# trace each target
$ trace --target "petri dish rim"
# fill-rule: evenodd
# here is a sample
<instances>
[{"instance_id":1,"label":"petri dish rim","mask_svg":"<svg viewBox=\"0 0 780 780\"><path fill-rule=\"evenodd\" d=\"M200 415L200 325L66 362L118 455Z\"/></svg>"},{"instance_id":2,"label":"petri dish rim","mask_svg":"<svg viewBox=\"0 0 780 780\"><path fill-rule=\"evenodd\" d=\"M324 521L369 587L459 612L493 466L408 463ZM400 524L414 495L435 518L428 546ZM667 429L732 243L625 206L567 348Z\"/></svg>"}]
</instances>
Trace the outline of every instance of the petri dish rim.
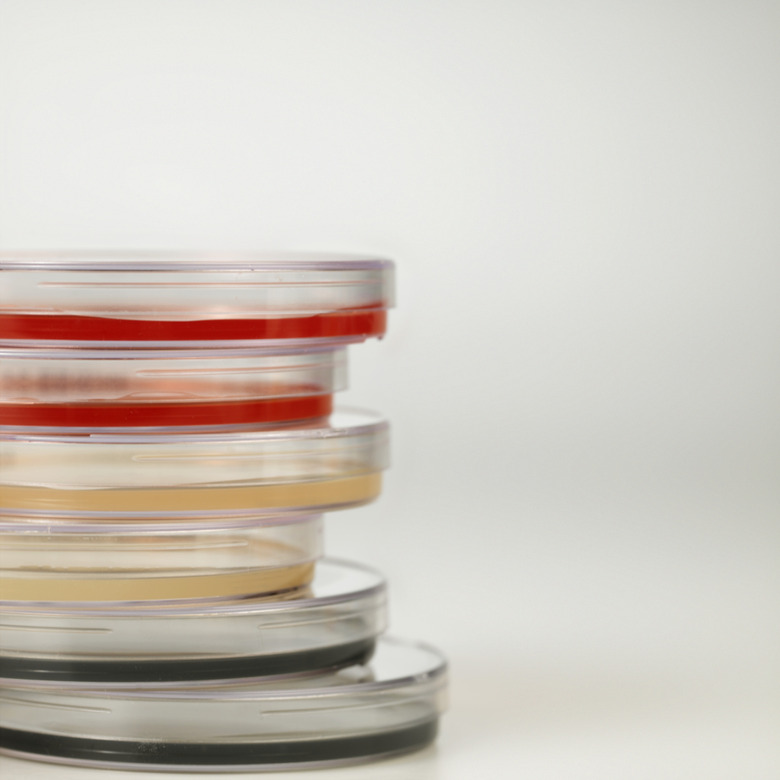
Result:
<instances>
[{"instance_id":1,"label":"petri dish rim","mask_svg":"<svg viewBox=\"0 0 780 780\"><path fill-rule=\"evenodd\" d=\"M135 606L131 609L120 607L85 607L83 603L75 603L70 607L66 604L53 606L51 602L26 602L0 601L0 614L31 615L46 617L107 617L131 620L143 618L233 616L247 614L294 612L317 607L350 602L383 594L386 590L385 580L379 572L371 567L344 559L329 556L319 560L318 569L331 567L351 570L367 577L372 583L357 589L331 595L322 595L302 598L289 601L263 601L250 604L225 601L203 602L193 605L151 604Z\"/></svg>"},{"instance_id":2,"label":"petri dish rim","mask_svg":"<svg viewBox=\"0 0 780 780\"><path fill-rule=\"evenodd\" d=\"M199 346L187 347L185 342L173 342L174 346L144 346L140 343L127 348L88 346L81 342L56 346L49 344L35 347L35 342L24 342L18 348L0 344L0 358L17 359L45 359L49 358L91 360L165 359L228 358L275 357L326 354L337 352L344 354L349 343L340 338L331 339L275 341L261 344L254 342L246 346L221 346L218 342L211 346Z\"/></svg>"},{"instance_id":3,"label":"petri dish rim","mask_svg":"<svg viewBox=\"0 0 780 780\"><path fill-rule=\"evenodd\" d=\"M243 701L319 699L338 698L352 694L363 694L393 689L433 684L446 685L449 666L446 656L435 647L425 642L406 640L384 635L377 640L376 654L379 655L384 647L394 648L393 652L417 651L426 654L431 660L429 667L421 671L389 679L356 682L333 686L256 691L234 690L224 690L219 687L225 685L237 687L241 685L268 684L268 677L235 678L228 680L204 680L182 683L182 688L192 686L196 690L177 690L176 686L166 685L157 690L106 684L95 690L95 683L39 680L31 681L15 678L0 678L0 687L45 691L55 689L64 696L71 694L99 701L105 699L187 701ZM290 679L308 679L309 674L301 675L290 675ZM310 676L314 681L319 675L314 673Z\"/></svg>"},{"instance_id":4,"label":"petri dish rim","mask_svg":"<svg viewBox=\"0 0 780 780\"><path fill-rule=\"evenodd\" d=\"M247 529L257 527L292 525L313 522L324 517L322 513L314 513L263 516L256 518L230 518L217 522L210 522L206 519L194 522L162 520L153 523L91 522L84 518L65 521L58 519L21 517L15 521L10 521L0 518L0 533L28 534L32 537L36 535L72 535L117 536L128 534L146 536L167 535L172 533L217 532L233 529Z\"/></svg>"},{"instance_id":5,"label":"petri dish rim","mask_svg":"<svg viewBox=\"0 0 780 780\"><path fill-rule=\"evenodd\" d=\"M304 424L300 426L288 426L279 430L267 429L256 431L207 432L113 433L92 432L86 434L60 433L33 433L5 430L0 430L0 441L57 444L146 444L159 443L182 444L232 444L247 444L266 441L319 441L325 439L354 437L366 434L377 434L389 431L389 423L382 415L368 410L350 407L340 407L331 415L327 426Z\"/></svg>"},{"instance_id":6,"label":"petri dish rim","mask_svg":"<svg viewBox=\"0 0 780 780\"><path fill-rule=\"evenodd\" d=\"M388 259L367 254L280 251L276 252L253 252L231 251L220 252L151 250L67 250L47 251L43 250L13 251L0 251L0 270L112 271L162 271L166 272L185 271L295 271L381 270L394 268L394 262Z\"/></svg>"}]
</instances>

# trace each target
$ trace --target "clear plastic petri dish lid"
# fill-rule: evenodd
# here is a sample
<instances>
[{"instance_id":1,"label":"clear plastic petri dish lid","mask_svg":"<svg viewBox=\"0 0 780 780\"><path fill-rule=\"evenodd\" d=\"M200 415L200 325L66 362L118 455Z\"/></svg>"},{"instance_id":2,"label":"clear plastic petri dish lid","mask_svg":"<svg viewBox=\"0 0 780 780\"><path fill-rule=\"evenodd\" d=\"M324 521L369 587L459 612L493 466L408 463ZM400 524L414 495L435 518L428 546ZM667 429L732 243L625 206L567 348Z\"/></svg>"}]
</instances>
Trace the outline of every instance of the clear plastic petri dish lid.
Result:
<instances>
[{"instance_id":1,"label":"clear plastic petri dish lid","mask_svg":"<svg viewBox=\"0 0 780 780\"><path fill-rule=\"evenodd\" d=\"M0 344L17 345L33 341L45 344L70 343L106 345L247 344L294 340L338 339L354 342L385 334L387 309L394 304L394 267L391 261L373 257L309 253L59 252L4 252L0 253Z\"/></svg>"},{"instance_id":2,"label":"clear plastic petri dish lid","mask_svg":"<svg viewBox=\"0 0 780 780\"><path fill-rule=\"evenodd\" d=\"M132 686L140 682L168 683L177 681L287 675L363 662L373 653L375 641L385 626L386 595L383 577L368 567L333 559L323 559L317 566L315 577L307 588L280 598L217 599L196 604L141 602L130 605L68 603L0 602L0 677L45 681L87 681Z\"/></svg>"},{"instance_id":3,"label":"clear plastic petri dish lid","mask_svg":"<svg viewBox=\"0 0 780 780\"><path fill-rule=\"evenodd\" d=\"M0 427L8 430L89 432L95 428L120 431L129 427L154 431L171 428L223 430L270 425L327 417L332 412L332 394L346 387L346 349L330 343L316 346L279 348L145 349L141 350L0 348Z\"/></svg>"},{"instance_id":4,"label":"clear plastic petri dish lid","mask_svg":"<svg viewBox=\"0 0 780 780\"><path fill-rule=\"evenodd\" d=\"M139 520L200 520L204 518L260 517L288 512L315 513L367 503L379 495L382 471L388 462L388 425L381 417L369 412L346 410L333 415L330 422L232 433L122 434L56 435L1 431L0 436L0 517L36 517L54 522L63 517L96 521Z\"/></svg>"},{"instance_id":5,"label":"clear plastic petri dish lid","mask_svg":"<svg viewBox=\"0 0 780 780\"><path fill-rule=\"evenodd\" d=\"M128 689L59 683L55 685L3 680L0 722L3 752L66 764L158 770L205 771L267 770L320 767L364 762L423 748L435 739L439 719L446 706L446 663L439 651L425 645L381 639L372 663L322 675L272 681L251 678L231 683L159 687L138 686Z\"/></svg>"},{"instance_id":6,"label":"clear plastic petri dish lid","mask_svg":"<svg viewBox=\"0 0 780 780\"><path fill-rule=\"evenodd\" d=\"M322 555L322 521L318 515L259 522L253 520L219 524L132 524L62 523L58 525L0 521L0 600L4 602L99 603L132 603L140 601L196 601L286 594L308 586L314 574L315 562Z\"/></svg>"}]
</instances>

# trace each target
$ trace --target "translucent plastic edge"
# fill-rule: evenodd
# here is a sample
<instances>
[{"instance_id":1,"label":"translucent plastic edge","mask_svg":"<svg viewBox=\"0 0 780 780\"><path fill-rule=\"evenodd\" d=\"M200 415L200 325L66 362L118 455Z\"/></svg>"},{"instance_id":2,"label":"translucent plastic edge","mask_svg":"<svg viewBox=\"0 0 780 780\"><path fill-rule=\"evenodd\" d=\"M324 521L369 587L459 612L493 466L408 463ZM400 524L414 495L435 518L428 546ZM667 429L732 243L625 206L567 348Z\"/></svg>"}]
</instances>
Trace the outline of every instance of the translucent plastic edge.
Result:
<instances>
[{"instance_id":1,"label":"translucent plastic edge","mask_svg":"<svg viewBox=\"0 0 780 780\"><path fill-rule=\"evenodd\" d=\"M343 593L285 601L263 601L256 603L223 603L219 601L208 602L200 601L197 605L183 606L164 604L156 606L142 602L132 608L113 608L101 606L85 608L84 603L63 604L55 606L50 602L36 602L0 601L0 625L4 614L27 615L46 617L68 617L83 618L102 617L123 618L129 620L156 617L200 616L205 617L215 616L289 612L294 612L377 597L386 597L387 586L384 577L376 570L368 566L338 558L326 557L319 560L318 569L325 567L345 568L364 575L372 581L363 587ZM317 586L316 575L312 587Z\"/></svg>"},{"instance_id":2,"label":"translucent plastic edge","mask_svg":"<svg viewBox=\"0 0 780 780\"><path fill-rule=\"evenodd\" d=\"M53 342L36 346L38 342L30 340L20 341L18 347L10 347L0 341L0 358L15 359L51 359L108 360L169 359L224 358L279 357L329 353L340 356L346 352L344 339L323 338L309 341L296 340L267 342L255 343L244 347L232 346L222 346L223 342L211 343L211 347L199 346L188 348L184 345L190 342L171 342L177 346L156 348L149 342L139 342L135 346L124 348L98 346L90 348L82 342ZM94 342L101 345L106 342Z\"/></svg>"},{"instance_id":3,"label":"translucent plastic edge","mask_svg":"<svg viewBox=\"0 0 780 780\"><path fill-rule=\"evenodd\" d=\"M146 536L165 535L173 533L184 533L213 531L217 533L229 530L304 524L320 525L325 515L315 513L287 516L270 516L253 519L241 518L234 518L219 522L195 522L162 520L154 523L129 523L85 522L81 520L52 522L47 519L33 518L29 520L20 518L19 521L9 521L0 517L0 533L10 533L19 535L40 536L79 534L115 536L120 535Z\"/></svg>"},{"instance_id":4,"label":"translucent plastic edge","mask_svg":"<svg viewBox=\"0 0 780 780\"><path fill-rule=\"evenodd\" d=\"M159 689L146 690L139 685L131 689L120 685L112 687L110 683L100 683L56 681L30 681L17 678L0 678L0 688L11 688L47 691L55 690L63 695L82 695L92 699L105 699L116 698L133 700L200 701L212 701L273 700L317 698L321 700L336 699L356 693L364 694L408 687L441 686L446 685L449 668L448 660L438 648L423 642L406 640L384 635L377 640L375 655L381 654L384 645L402 649L422 651L432 656L435 663L427 668L401 677L375 681L362 681L344 685L293 689L288 691L282 690L243 691L214 689L227 684L236 687L244 685L267 684L268 677L235 678L228 680L182 682L180 686L191 690L176 690L175 686L167 684ZM336 672L325 670L311 673L312 679ZM309 674L289 676L297 681ZM372 666L370 660L365 666Z\"/></svg>"},{"instance_id":5,"label":"translucent plastic edge","mask_svg":"<svg viewBox=\"0 0 780 780\"><path fill-rule=\"evenodd\" d=\"M246 432L251 431L257 432L277 430L287 427L298 426L310 418L257 423L220 424L151 426L137 425L132 426L133 433L158 437L170 433L209 435ZM73 435L88 436L94 433L95 427L36 425L12 425L4 424L1 431L16 434L64 437ZM103 433L120 435L128 430L128 426L107 426L100 426ZM327 419L322 417L315 417L311 420Z\"/></svg>"},{"instance_id":6,"label":"translucent plastic edge","mask_svg":"<svg viewBox=\"0 0 780 780\"><path fill-rule=\"evenodd\" d=\"M205 341L192 340L150 341L103 341L71 339L67 341L48 339L18 339L0 338L0 347L14 351L26 351L32 344L34 349L44 349L55 351L61 348L71 349L152 352L166 350L188 352L199 350L203 352L228 349L239 351L260 349L277 350L281 353L293 348L303 350L312 349L324 343L330 347L343 347L353 344L360 344L371 338L382 339L385 334L335 337L320 337L285 339L232 339Z\"/></svg>"},{"instance_id":7,"label":"translucent plastic edge","mask_svg":"<svg viewBox=\"0 0 780 780\"><path fill-rule=\"evenodd\" d=\"M0 270L117 271L252 271L324 271L392 269L394 264L392 260L367 254L303 252L224 252L145 250L132 251L110 250L77 250L57 251L31 250L15 251L8 250L0 252Z\"/></svg>"},{"instance_id":8,"label":"translucent plastic edge","mask_svg":"<svg viewBox=\"0 0 780 780\"><path fill-rule=\"evenodd\" d=\"M276 430L265 430L246 432L182 433L127 434L105 433L95 431L83 435L39 433L28 433L4 430L0 430L0 441L27 442L39 442L67 444L103 443L107 444L208 443L248 443L260 441L316 440L335 438L347 438L368 434L378 435L389 431L389 422L377 413L360 408L342 407L334 411L327 426L304 425ZM340 420L344 416L353 416L358 420L353 424Z\"/></svg>"}]
</instances>

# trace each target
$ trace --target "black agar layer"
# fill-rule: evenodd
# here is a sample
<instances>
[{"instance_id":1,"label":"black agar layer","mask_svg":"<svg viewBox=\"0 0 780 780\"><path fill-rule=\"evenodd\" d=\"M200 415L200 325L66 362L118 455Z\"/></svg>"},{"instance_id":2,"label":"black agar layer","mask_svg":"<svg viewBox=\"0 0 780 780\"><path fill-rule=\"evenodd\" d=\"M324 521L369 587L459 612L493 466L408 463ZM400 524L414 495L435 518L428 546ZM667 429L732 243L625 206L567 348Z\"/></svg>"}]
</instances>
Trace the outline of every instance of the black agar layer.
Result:
<instances>
[{"instance_id":1,"label":"black agar layer","mask_svg":"<svg viewBox=\"0 0 780 780\"><path fill-rule=\"evenodd\" d=\"M320 738L258 742L220 743L194 743L155 741L133 741L80 738L0 728L0 748L33 757L38 756L88 762L169 766L181 765L204 766L238 766L300 764L348 761L420 749L435 740L438 727L438 717L402 729L334 738Z\"/></svg>"},{"instance_id":2,"label":"black agar layer","mask_svg":"<svg viewBox=\"0 0 780 780\"><path fill-rule=\"evenodd\" d=\"M329 647L271 655L222 658L161 660L115 660L91 661L17 657L0 657L0 677L34 680L117 683L150 682L173 682L283 675L365 664L374 653L375 640L372 638Z\"/></svg>"}]
</instances>

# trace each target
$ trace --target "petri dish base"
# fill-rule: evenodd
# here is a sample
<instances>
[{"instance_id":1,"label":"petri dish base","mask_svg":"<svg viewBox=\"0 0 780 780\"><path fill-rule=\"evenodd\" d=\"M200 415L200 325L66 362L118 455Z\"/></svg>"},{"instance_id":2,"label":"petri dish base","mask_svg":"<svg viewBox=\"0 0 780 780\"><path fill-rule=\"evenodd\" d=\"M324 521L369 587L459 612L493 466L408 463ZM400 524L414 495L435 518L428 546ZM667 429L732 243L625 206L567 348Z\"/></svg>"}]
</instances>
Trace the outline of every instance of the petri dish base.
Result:
<instances>
[{"instance_id":1,"label":"petri dish base","mask_svg":"<svg viewBox=\"0 0 780 780\"><path fill-rule=\"evenodd\" d=\"M388 310L393 304L393 262L373 257L309 253L90 252L4 252L0 253L0 343L8 346L73 344L108 347L197 345L248 345L335 340L350 343L384 335Z\"/></svg>"},{"instance_id":2,"label":"petri dish base","mask_svg":"<svg viewBox=\"0 0 780 780\"><path fill-rule=\"evenodd\" d=\"M307 586L313 577L315 563L322 553L322 519L318 516L294 517L269 519L265 522L249 521L216 524L170 523L141 524L71 523L49 524L17 522L0 524L0 602L34 602L102 604L143 601L193 601L276 595Z\"/></svg>"},{"instance_id":3,"label":"petri dish base","mask_svg":"<svg viewBox=\"0 0 780 780\"><path fill-rule=\"evenodd\" d=\"M92 521L153 520L198 520L206 517L251 518L289 512L305 514L364 504L374 499L381 490L381 473L388 461L388 424L373 413L346 410L333 414L329 421L259 430L225 433L140 433L67 435L0 431L0 516L47 519L68 518Z\"/></svg>"},{"instance_id":4,"label":"petri dish base","mask_svg":"<svg viewBox=\"0 0 780 780\"><path fill-rule=\"evenodd\" d=\"M222 682L160 687L139 685L129 689L2 680L0 738L4 753L62 763L109 768L194 771L243 771L325 767L370 761L422 748L435 740L439 718L446 706L446 661L434 648L383 638L371 663L324 674L304 675L283 680L245 679L229 684Z\"/></svg>"},{"instance_id":5,"label":"petri dish base","mask_svg":"<svg viewBox=\"0 0 780 780\"><path fill-rule=\"evenodd\" d=\"M90 433L96 428L108 431L205 428L214 430L273 425L327 417L332 412L332 394L346 387L346 350L334 344L306 348L266 349L76 349L70 346L57 349L0 349L0 427L7 430Z\"/></svg>"},{"instance_id":6,"label":"petri dish base","mask_svg":"<svg viewBox=\"0 0 780 780\"><path fill-rule=\"evenodd\" d=\"M364 566L325 558L318 563L312 583L308 587L270 598L221 599L190 604L140 602L124 605L8 601L0 602L0 676L20 679L127 683L279 675L344 665L367 658L385 624L386 591L382 575Z\"/></svg>"}]
</instances>

